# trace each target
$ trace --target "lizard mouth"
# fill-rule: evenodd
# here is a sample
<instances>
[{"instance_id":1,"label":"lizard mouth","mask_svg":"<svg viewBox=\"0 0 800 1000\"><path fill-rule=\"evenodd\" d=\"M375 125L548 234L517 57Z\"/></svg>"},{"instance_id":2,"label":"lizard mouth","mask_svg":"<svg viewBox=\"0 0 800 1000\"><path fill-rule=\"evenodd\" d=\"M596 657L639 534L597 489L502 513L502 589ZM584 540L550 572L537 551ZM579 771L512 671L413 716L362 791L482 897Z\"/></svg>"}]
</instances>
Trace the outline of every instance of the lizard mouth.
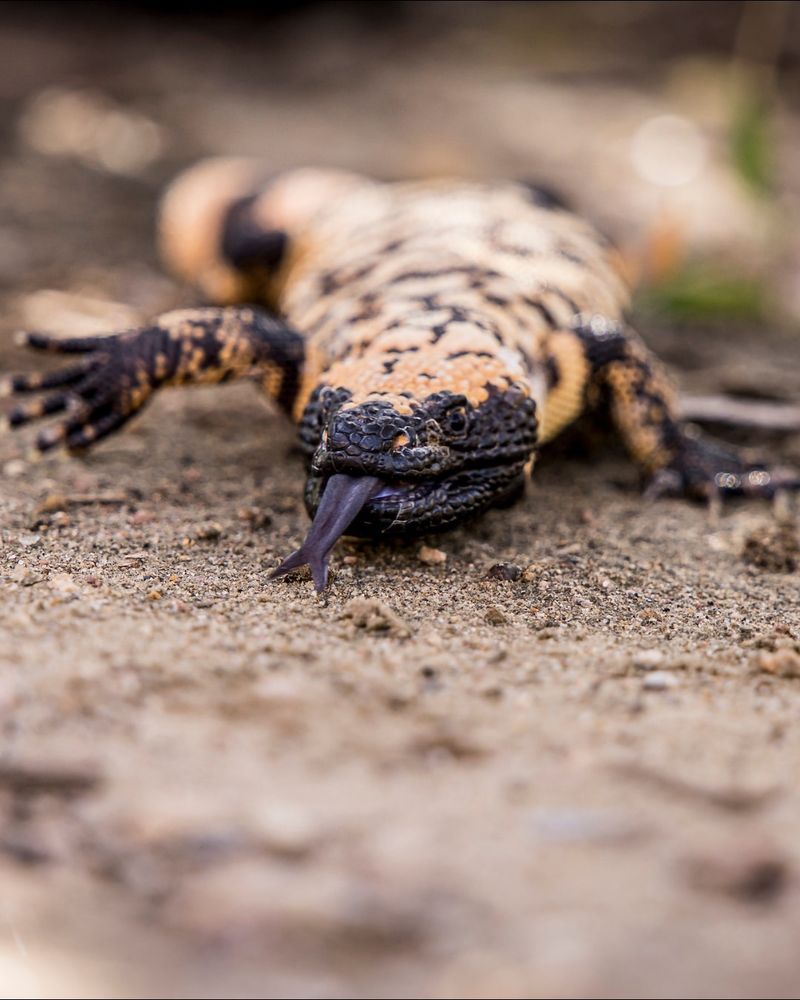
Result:
<instances>
[{"instance_id":1,"label":"lizard mouth","mask_svg":"<svg viewBox=\"0 0 800 1000\"><path fill-rule=\"evenodd\" d=\"M304 565L309 565L316 590L322 592L327 582L329 557L334 545L373 496L382 495L391 487L378 478L369 476L352 476L337 472L328 479L310 529L301 547L287 557L271 574L271 578L278 578Z\"/></svg>"},{"instance_id":2,"label":"lizard mouth","mask_svg":"<svg viewBox=\"0 0 800 1000\"><path fill-rule=\"evenodd\" d=\"M372 476L353 476L337 472L325 481L320 500L309 531L301 546L287 557L270 575L271 579L279 578L305 565L310 567L315 587L318 592L322 591L327 583L330 553L340 537L347 532L362 512L374 501L379 508L388 503L402 502L402 498L421 486L421 482L399 480L389 481Z\"/></svg>"},{"instance_id":3,"label":"lizard mouth","mask_svg":"<svg viewBox=\"0 0 800 1000\"><path fill-rule=\"evenodd\" d=\"M310 568L315 587L319 593L327 586L329 554L340 537L345 534L374 538L391 535L413 536L447 529L495 504L518 495L523 483L523 462L467 470L444 477L387 480L379 477L338 473L326 478L310 476L306 488L306 505L313 517L312 524L302 545L288 556L271 574L273 580L307 564Z\"/></svg>"}]
</instances>

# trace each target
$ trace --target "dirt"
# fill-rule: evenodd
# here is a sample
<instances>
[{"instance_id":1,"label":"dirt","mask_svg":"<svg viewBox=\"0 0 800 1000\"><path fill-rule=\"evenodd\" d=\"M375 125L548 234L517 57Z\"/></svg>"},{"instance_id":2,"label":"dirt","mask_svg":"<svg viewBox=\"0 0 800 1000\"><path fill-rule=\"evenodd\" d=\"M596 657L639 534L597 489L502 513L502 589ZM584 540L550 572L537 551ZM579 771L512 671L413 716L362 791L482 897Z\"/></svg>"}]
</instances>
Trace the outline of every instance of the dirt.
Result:
<instances>
[{"instance_id":1,"label":"dirt","mask_svg":"<svg viewBox=\"0 0 800 1000\"><path fill-rule=\"evenodd\" d=\"M334 553L330 588L319 598L305 575L270 583L268 573L301 539L307 526L292 428L267 409L251 385L163 394L128 432L104 443L85 458L29 463L17 438L2 441L0 663L0 996L263 997L794 996L800 973L800 731L800 577L797 570L796 503L732 503L720 512L678 501L643 502L634 470L619 452L579 443L541 458L525 501L444 536L380 545L345 539ZM237 106L274 135L287 127L304 93L300 82L253 82L254 51L234 67L225 44L173 26L155 44L151 25L122 33L91 25L108 50L89 58L86 26L51 28L22 20L3 34L4 63L28 67L23 82L4 70L7 146L0 176L5 368L32 363L10 347L13 327L42 306L41 287L69 293L45 300L45 319L88 325L99 298L101 320L122 302L143 316L193 299L158 273L150 238L151 208L164 174L208 149L192 130L191 106L178 100L195 83L224 95L206 114ZM148 171L124 177L30 149L13 132L25 101L53 79L106 90L162 123L170 151ZM796 339L746 330L702 335L703 350L722 361L686 374L694 388L719 390L727 360L781 381L798 354ZM699 333L692 329L649 336L673 361L697 348ZM800 461L796 439L750 438L783 464ZM343 107L357 159L381 141ZM317 135L307 127L286 142L311 160Z\"/></svg>"}]
</instances>

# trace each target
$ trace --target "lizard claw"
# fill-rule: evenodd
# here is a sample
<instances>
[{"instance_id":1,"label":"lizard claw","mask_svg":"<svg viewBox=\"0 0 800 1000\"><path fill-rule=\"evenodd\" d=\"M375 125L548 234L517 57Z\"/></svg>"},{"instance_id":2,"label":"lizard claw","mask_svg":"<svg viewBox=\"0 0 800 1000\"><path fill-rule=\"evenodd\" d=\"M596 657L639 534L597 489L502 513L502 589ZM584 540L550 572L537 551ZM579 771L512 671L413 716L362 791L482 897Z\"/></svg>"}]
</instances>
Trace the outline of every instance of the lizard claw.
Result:
<instances>
[{"instance_id":1,"label":"lizard claw","mask_svg":"<svg viewBox=\"0 0 800 1000\"><path fill-rule=\"evenodd\" d=\"M655 500L667 497L680 497L684 491L682 477L677 470L669 468L662 468L655 473L644 488L643 495L646 500Z\"/></svg>"},{"instance_id":2,"label":"lizard claw","mask_svg":"<svg viewBox=\"0 0 800 1000\"><path fill-rule=\"evenodd\" d=\"M772 499L779 490L800 490L800 473L792 469L780 468L770 469L759 463L749 463L732 448L722 445L710 438L686 435L671 462L655 472L644 490L646 499L686 496L711 503L717 498L735 497Z\"/></svg>"}]
</instances>

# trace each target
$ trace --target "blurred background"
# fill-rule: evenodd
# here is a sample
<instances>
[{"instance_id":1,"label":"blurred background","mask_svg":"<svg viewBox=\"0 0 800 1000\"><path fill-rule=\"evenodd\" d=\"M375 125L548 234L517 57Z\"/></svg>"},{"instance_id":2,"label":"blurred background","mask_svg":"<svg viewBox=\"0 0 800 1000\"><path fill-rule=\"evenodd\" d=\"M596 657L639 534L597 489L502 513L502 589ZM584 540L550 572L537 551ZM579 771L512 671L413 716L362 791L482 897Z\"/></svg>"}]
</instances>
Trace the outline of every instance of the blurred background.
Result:
<instances>
[{"instance_id":1,"label":"blurred background","mask_svg":"<svg viewBox=\"0 0 800 1000\"><path fill-rule=\"evenodd\" d=\"M443 716L459 738L430 752L447 762L437 786L391 747L361 784L351 779L376 745L415 724L410 695L418 667L399 640L353 638L332 609L261 591L263 553L303 529L299 463L283 461L292 432L269 431L275 462L265 473L259 410L201 395L195 404L176 393L136 432L102 447L95 462L31 471L16 437L3 460L4 543L12 569L5 592L15 635L0 682L3 754L48 752L58 762L63 732L112 775L83 827L46 802L29 835L8 787L0 788L5 826L0 834L0 996L108 995L109 982L147 983L153 997L168 989L158 964L173 971L171 995L231 995L232 983L256 996L268 980L275 995L372 996L434 982L439 996L540 995L701 995L797 994L798 896L784 905L769 857L694 893L668 863L675 838L697 832L691 807L646 813L661 840L603 825L575 834L573 813L522 834L513 803L565 801L638 808L643 797L592 768L620 732L637 754L657 733L633 672L603 674L605 654L575 646L551 683L517 729L500 687L480 688L480 706L500 705L495 757L469 748L469 681L527 675L534 624L505 629L511 651L502 668L492 627L452 665ZM223 3L0 3L0 367L29 367L10 336L20 326L70 333L117 329L197 298L161 273L152 236L159 191L180 168L207 154L256 154L275 168L329 163L393 179L446 174L523 177L555 189L617 242L637 289L637 326L690 390L786 400L800 397L800 2L289 2ZM605 559L597 591L563 597L568 627L625 632L626 643L659 643L718 601L719 619L685 640L702 650L711 642L750 641L753 608L771 620L796 577L756 585L720 532L708 543L703 515L677 504L658 520L642 507L631 480L627 494L589 466L586 512L567 474L565 527L549 530L545 512L517 511L510 559L540 559L559 543L575 587L593 584L580 559ZM753 745L763 753L750 776L797 782L781 743L797 712L733 659L727 671L741 686L738 714L718 712L717 744L699 747L686 738L713 726L720 682L714 664L661 729L664 767L683 756L687 775L703 766L725 788ZM237 853L244 806L260 806L266 784L344 818L329 868L317 867L317 844L291 817L270 817L260 861L193 893L193 876ZM464 630L464 581L430 572L427 621L444 663ZM490 535L459 535L451 564L475 575L500 557L506 515ZM446 872L455 835L466 848L437 910L422 890L402 908L407 871ZM214 839L193 815L178 817L182 766L203 809L219 808L235 835ZM34 980L25 948L71 935L85 944ZM401 610L413 588L397 586L407 563L375 578ZM707 823L709 854L716 861L719 829L740 821L723 796L719 824ZM514 769L551 768L553 785L526 792ZM155 786L167 803L164 830L138 805ZM220 557L192 542L198 523L213 518L206 540L223 535ZM776 821L783 844L797 845L797 813L787 808ZM630 579L613 569L636 517ZM665 621L641 606L640 588L662 592ZM608 696L593 723L588 700L606 684L633 694ZM607 617L613 593L630 594L631 619ZM668 553L652 572L640 552L650 538ZM402 695L366 697L385 671ZM313 668L321 693L308 712L301 701ZM91 969L123 957L123 972L92 980ZM80 506L127 489L122 507ZM503 727L532 741L514 758ZM282 628L292 633L290 653L271 645ZM313 652L326 635L338 667ZM800 464L797 435L786 444L786 462ZM70 488L79 500L69 516L58 508ZM377 886L389 902L381 909L365 889ZM525 978L533 939L538 977ZM75 954L91 971L68 977ZM242 933L264 912L266 932ZM582 835L591 843L584 856L569 850ZM199 581L183 590L191 556ZM346 764L325 785L330 758ZM696 574L671 584L678 563ZM251 678L278 686L251 694ZM14 684L33 695L19 709ZM553 863L548 843L568 844ZM518 600L496 586L491 600ZM446 821L428 821L440 802ZM559 496L556 475L543 495Z\"/></svg>"},{"instance_id":2,"label":"blurred background","mask_svg":"<svg viewBox=\"0 0 800 1000\"><path fill-rule=\"evenodd\" d=\"M642 304L669 321L800 323L800 4L789 2L462 3L458 2L314 3L286 1L258 15L246 4L193 5L190 12L171 4L3 3L0 37L0 282L5 289L32 291L51 284L150 310L158 296L149 275L157 263L141 249L159 189L182 165L202 155L234 152L261 156L277 169L303 163L336 164L392 178L435 174L502 175L536 179L555 187L617 240L642 291ZM135 263L143 276L140 287L115 287L108 265ZM17 304L23 321L52 319L54 301L35 299Z\"/></svg>"}]
</instances>

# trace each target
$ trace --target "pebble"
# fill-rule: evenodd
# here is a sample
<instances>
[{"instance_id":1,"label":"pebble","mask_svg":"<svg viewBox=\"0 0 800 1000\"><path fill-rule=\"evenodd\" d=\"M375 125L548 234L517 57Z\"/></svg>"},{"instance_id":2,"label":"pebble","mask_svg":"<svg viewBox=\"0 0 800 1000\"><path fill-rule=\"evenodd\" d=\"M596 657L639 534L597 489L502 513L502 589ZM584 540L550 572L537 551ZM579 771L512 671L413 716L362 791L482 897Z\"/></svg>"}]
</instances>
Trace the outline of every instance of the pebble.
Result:
<instances>
[{"instance_id":1,"label":"pebble","mask_svg":"<svg viewBox=\"0 0 800 1000\"><path fill-rule=\"evenodd\" d=\"M51 590L64 595L68 595L75 594L80 592L80 587L69 573L59 573L50 577L48 581L48 585Z\"/></svg>"},{"instance_id":2,"label":"pebble","mask_svg":"<svg viewBox=\"0 0 800 1000\"><path fill-rule=\"evenodd\" d=\"M778 524L759 527L746 536L742 550L743 561L764 571L776 573L791 573L797 570L800 565L800 535L793 524Z\"/></svg>"},{"instance_id":3,"label":"pebble","mask_svg":"<svg viewBox=\"0 0 800 1000\"><path fill-rule=\"evenodd\" d=\"M42 576L23 564L19 564L8 574L12 581L26 587L35 585L43 580Z\"/></svg>"},{"instance_id":4,"label":"pebble","mask_svg":"<svg viewBox=\"0 0 800 1000\"><path fill-rule=\"evenodd\" d=\"M2 468L3 475L9 478L17 478L23 475L27 469L27 463L21 459L12 459L6 462L5 462Z\"/></svg>"},{"instance_id":5,"label":"pebble","mask_svg":"<svg viewBox=\"0 0 800 1000\"><path fill-rule=\"evenodd\" d=\"M361 628L370 632L390 632L398 636L407 636L411 634L411 628L392 608L375 598L366 598L358 597L350 600L343 608L342 617L351 619L356 628Z\"/></svg>"},{"instance_id":6,"label":"pebble","mask_svg":"<svg viewBox=\"0 0 800 1000\"><path fill-rule=\"evenodd\" d=\"M37 513L53 513L57 511L64 511L68 503L67 497L62 493L53 492L48 494L37 507Z\"/></svg>"},{"instance_id":7,"label":"pebble","mask_svg":"<svg viewBox=\"0 0 800 1000\"><path fill-rule=\"evenodd\" d=\"M498 563L491 566L486 574L486 579L492 579L508 581L516 581L522 576L522 568L514 564L506 563Z\"/></svg>"},{"instance_id":8,"label":"pebble","mask_svg":"<svg viewBox=\"0 0 800 1000\"><path fill-rule=\"evenodd\" d=\"M81 293L44 288L27 294L18 301L24 328L70 336L102 335L110 330L131 328L140 324L142 318L137 311L122 303Z\"/></svg>"},{"instance_id":9,"label":"pebble","mask_svg":"<svg viewBox=\"0 0 800 1000\"><path fill-rule=\"evenodd\" d=\"M543 808L533 811L530 816L530 824L536 835L544 841L559 843L625 843L641 838L646 832L632 817L612 810L576 807L556 809Z\"/></svg>"},{"instance_id":10,"label":"pebble","mask_svg":"<svg viewBox=\"0 0 800 1000\"><path fill-rule=\"evenodd\" d=\"M788 884L791 872L789 862L774 845L744 838L727 844L718 845L715 850L698 854L687 859L684 866L689 883L693 888L728 895L746 902L767 902L781 894Z\"/></svg>"},{"instance_id":11,"label":"pebble","mask_svg":"<svg viewBox=\"0 0 800 1000\"><path fill-rule=\"evenodd\" d=\"M262 677L251 688L252 704L258 707L281 708L301 706L309 700L312 692L312 683L296 677L271 675Z\"/></svg>"},{"instance_id":12,"label":"pebble","mask_svg":"<svg viewBox=\"0 0 800 1000\"><path fill-rule=\"evenodd\" d=\"M130 518L130 525L142 525L151 523L156 520L156 515L154 512L147 510L137 510Z\"/></svg>"},{"instance_id":13,"label":"pebble","mask_svg":"<svg viewBox=\"0 0 800 1000\"><path fill-rule=\"evenodd\" d=\"M196 529L195 536L196 540L213 541L219 539L223 531L222 526L216 522L212 522L201 526Z\"/></svg>"},{"instance_id":14,"label":"pebble","mask_svg":"<svg viewBox=\"0 0 800 1000\"><path fill-rule=\"evenodd\" d=\"M254 506L239 508L237 512L237 518L241 521L248 523L254 530L257 529L268 527L272 524L272 518L271 513Z\"/></svg>"},{"instance_id":15,"label":"pebble","mask_svg":"<svg viewBox=\"0 0 800 1000\"><path fill-rule=\"evenodd\" d=\"M508 620L504 613L494 606L490 606L485 612L484 617L486 622L491 625L496 626L508 624Z\"/></svg>"},{"instance_id":16,"label":"pebble","mask_svg":"<svg viewBox=\"0 0 800 1000\"><path fill-rule=\"evenodd\" d=\"M311 854L319 838L318 834L309 816L302 811L289 805L270 803L254 811L251 823L260 845L268 853L289 859L298 860Z\"/></svg>"},{"instance_id":17,"label":"pebble","mask_svg":"<svg viewBox=\"0 0 800 1000\"><path fill-rule=\"evenodd\" d=\"M658 669L664 662L665 658L663 652L657 649L639 650L633 657L633 665L636 669L644 671L650 671Z\"/></svg>"},{"instance_id":18,"label":"pebble","mask_svg":"<svg viewBox=\"0 0 800 1000\"><path fill-rule=\"evenodd\" d=\"M780 648L773 652L763 652L759 654L757 661L758 668L763 672L786 678L795 678L800 677L800 653L791 648Z\"/></svg>"},{"instance_id":19,"label":"pebble","mask_svg":"<svg viewBox=\"0 0 800 1000\"><path fill-rule=\"evenodd\" d=\"M655 691L661 691L677 687L679 682L677 678L671 673L661 670L657 670L647 674L642 681L642 686L644 690Z\"/></svg>"},{"instance_id":20,"label":"pebble","mask_svg":"<svg viewBox=\"0 0 800 1000\"><path fill-rule=\"evenodd\" d=\"M427 565L440 565L445 563L447 559L447 554L442 550L424 545L419 548L418 557L421 562Z\"/></svg>"}]
</instances>

